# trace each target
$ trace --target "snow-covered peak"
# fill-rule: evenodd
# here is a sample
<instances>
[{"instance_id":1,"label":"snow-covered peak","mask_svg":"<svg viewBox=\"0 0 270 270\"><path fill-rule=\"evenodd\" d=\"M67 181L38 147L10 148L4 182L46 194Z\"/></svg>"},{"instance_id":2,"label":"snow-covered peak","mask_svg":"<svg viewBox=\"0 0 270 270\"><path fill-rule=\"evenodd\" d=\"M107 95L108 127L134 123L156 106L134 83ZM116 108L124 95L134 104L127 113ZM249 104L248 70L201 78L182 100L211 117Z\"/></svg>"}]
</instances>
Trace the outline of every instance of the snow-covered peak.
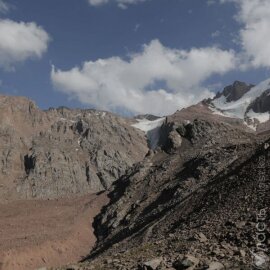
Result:
<instances>
[{"instance_id":1,"label":"snow-covered peak","mask_svg":"<svg viewBox=\"0 0 270 270\"><path fill-rule=\"evenodd\" d=\"M163 118L159 118L155 120L152 121L145 118L143 119L137 119L137 123L132 125L132 126L141 130L145 132L147 136L149 143L149 145L151 149L155 149L157 146L160 136L160 129L166 118L165 117Z\"/></svg>"},{"instance_id":2,"label":"snow-covered peak","mask_svg":"<svg viewBox=\"0 0 270 270\"><path fill-rule=\"evenodd\" d=\"M226 96L222 95L212 100L209 107L213 112L213 113L223 115L229 117L242 119L246 121L247 120L257 119L260 124L269 120L269 113L270 109L267 104L267 110L262 111L258 111L254 112L252 106L254 102L270 89L270 79L268 79L255 86L249 89L242 97L235 101L228 102ZM269 95L265 95L266 97Z\"/></svg>"}]
</instances>

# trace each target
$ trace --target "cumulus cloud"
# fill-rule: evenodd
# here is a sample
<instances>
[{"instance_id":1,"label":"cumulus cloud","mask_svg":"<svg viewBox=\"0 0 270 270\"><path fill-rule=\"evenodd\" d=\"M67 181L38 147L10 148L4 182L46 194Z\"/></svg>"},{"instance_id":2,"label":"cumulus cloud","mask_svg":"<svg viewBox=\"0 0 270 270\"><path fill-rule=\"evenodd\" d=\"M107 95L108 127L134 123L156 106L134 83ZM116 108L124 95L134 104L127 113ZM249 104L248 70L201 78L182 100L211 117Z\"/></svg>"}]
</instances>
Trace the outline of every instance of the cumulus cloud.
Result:
<instances>
[{"instance_id":1,"label":"cumulus cloud","mask_svg":"<svg viewBox=\"0 0 270 270\"><path fill-rule=\"evenodd\" d=\"M31 23L17 22L10 20L0 20L0 66L3 67L8 68L12 67L15 63L24 61L29 58L35 57L40 58L47 49L49 41L49 36L44 29L32 22Z\"/></svg>"},{"instance_id":2,"label":"cumulus cloud","mask_svg":"<svg viewBox=\"0 0 270 270\"><path fill-rule=\"evenodd\" d=\"M7 13L9 10L9 5L5 2L2 0L0 0L0 13Z\"/></svg>"},{"instance_id":3,"label":"cumulus cloud","mask_svg":"<svg viewBox=\"0 0 270 270\"><path fill-rule=\"evenodd\" d=\"M100 6L109 3L113 3L113 2L117 4L119 8L126 9L128 5L140 3L138 2L144 2L148 0L88 0L89 4L93 6Z\"/></svg>"},{"instance_id":4,"label":"cumulus cloud","mask_svg":"<svg viewBox=\"0 0 270 270\"><path fill-rule=\"evenodd\" d=\"M141 52L130 55L128 60L124 60L119 57L113 57L106 59L100 59L96 61L91 61L83 63L82 67L75 67L70 70L64 71L53 67L51 73L51 78L53 83L56 88L86 104L93 105L97 108L114 111L121 110L129 111L135 113L151 113L161 115L172 113L177 110L195 103L213 94L203 87L201 84L213 74L223 74L231 70L236 66L234 51L225 51L216 47L194 48L188 51L168 48L164 46L157 40L153 40L149 44L144 45Z\"/></svg>"},{"instance_id":5,"label":"cumulus cloud","mask_svg":"<svg viewBox=\"0 0 270 270\"><path fill-rule=\"evenodd\" d=\"M244 28L240 32L242 44L244 51L249 57L251 62L254 67L270 67L270 45L269 47L270 39L270 0L242 0L238 1L240 6L239 18L244 24Z\"/></svg>"},{"instance_id":6,"label":"cumulus cloud","mask_svg":"<svg viewBox=\"0 0 270 270\"><path fill-rule=\"evenodd\" d=\"M230 2L236 4L238 8L238 13L235 17L242 25L242 26L239 32L239 37L242 48L242 59L245 63L244 62L244 66L252 66L256 68L261 67L270 67L270 45L269 47L270 39L270 0L219 0L219 2L224 3Z\"/></svg>"}]
</instances>

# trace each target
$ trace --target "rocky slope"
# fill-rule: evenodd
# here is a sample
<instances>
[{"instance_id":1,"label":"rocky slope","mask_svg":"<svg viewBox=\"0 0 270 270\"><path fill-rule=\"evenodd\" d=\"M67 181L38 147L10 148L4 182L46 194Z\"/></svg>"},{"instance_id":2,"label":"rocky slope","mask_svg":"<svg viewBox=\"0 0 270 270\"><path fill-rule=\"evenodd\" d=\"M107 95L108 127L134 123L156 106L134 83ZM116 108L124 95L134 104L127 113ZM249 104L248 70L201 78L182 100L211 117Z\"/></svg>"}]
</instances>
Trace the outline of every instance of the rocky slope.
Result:
<instances>
[{"instance_id":1,"label":"rocky slope","mask_svg":"<svg viewBox=\"0 0 270 270\"><path fill-rule=\"evenodd\" d=\"M97 238L96 246L82 263L64 269L172 269L213 269L253 269L269 269L269 226L269 193L270 187L269 167L270 131L256 132L248 126L244 119L227 115L223 112L218 114L213 110L212 103L224 94L220 94L213 100L208 100L177 112L166 118L160 127L157 147L149 152L143 161L136 164L111 187L109 195L110 202L95 219L94 225ZM241 99L255 88L238 82L224 90L227 94L232 91L233 95L227 104ZM139 121L137 128L145 129L146 119L143 124Z\"/></svg>"},{"instance_id":2,"label":"rocky slope","mask_svg":"<svg viewBox=\"0 0 270 270\"><path fill-rule=\"evenodd\" d=\"M196 120L189 124L179 126L176 132L181 135L182 143L166 148L166 152L158 151L146 157L144 161L131 168L128 173L115 183L109 196L110 202L97 217L94 223L98 240L97 245L90 255L86 262L82 263L79 269L244 269L252 265L254 257L250 254L250 249L256 251L256 237L257 213L263 209L269 210L269 165L269 148L265 147L265 141L268 136L257 139L254 135L239 130L225 123L217 123L201 120ZM265 224L269 224L269 215L265 219ZM265 187L265 193L260 190L260 185ZM197 268L187 268L186 264L190 266L197 266ZM269 228L264 232L269 236ZM269 241L264 245L269 246Z\"/></svg>"},{"instance_id":3,"label":"rocky slope","mask_svg":"<svg viewBox=\"0 0 270 270\"><path fill-rule=\"evenodd\" d=\"M13 108L10 113L12 117L2 125L10 128L1 138L3 146L8 149L15 144L12 155L1 150L7 175L10 172L18 178L13 184L21 196L32 198L53 198L70 194L80 194L86 192L108 190L109 202L95 218L93 224L97 241L93 250L80 264L66 267L61 269L132 269L142 270L169 269L174 270L191 269L251 269L252 265L260 269L269 269L269 195L269 158L270 140L268 95L269 81L265 81L257 86L237 82L226 88L213 99L203 101L196 105L181 110L162 119L151 116L140 116L135 120L128 120L109 113L86 110L69 110L64 108L42 112L27 101L17 119ZM12 131L17 137L11 138ZM147 138L149 149L146 144Z\"/></svg>"},{"instance_id":4,"label":"rocky slope","mask_svg":"<svg viewBox=\"0 0 270 270\"><path fill-rule=\"evenodd\" d=\"M110 113L91 110L71 110L66 108L52 109L45 111L39 110L32 101L25 98L18 97L0 96L0 175L0 200L22 198L56 198L73 194L81 194L101 191L109 188L114 181L124 174L126 169L142 159L148 151L147 143L143 132L132 127L132 121Z\"/></svg>"}]
</instances>

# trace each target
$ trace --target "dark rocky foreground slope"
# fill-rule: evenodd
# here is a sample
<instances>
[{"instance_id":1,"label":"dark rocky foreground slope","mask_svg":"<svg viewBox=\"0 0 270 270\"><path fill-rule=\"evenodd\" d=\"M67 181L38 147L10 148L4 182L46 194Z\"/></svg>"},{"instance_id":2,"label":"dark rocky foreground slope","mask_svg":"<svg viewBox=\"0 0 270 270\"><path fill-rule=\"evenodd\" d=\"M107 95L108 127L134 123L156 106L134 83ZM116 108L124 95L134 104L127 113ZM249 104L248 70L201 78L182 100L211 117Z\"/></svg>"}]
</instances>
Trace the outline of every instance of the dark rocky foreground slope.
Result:
<instances>
[{"instance_id":1,"label":"dark rocky foreground slope","mask_svg":"<svg viewBox=\"0 0 270 270\"><path fill-rule=\"evenodd\" d=\"M0 96L0 196L1 200L9 200L21 198L57 198L70 195L82 194L101 191L109 188L114 181L124 174L127 169L137 162L143 159L148 150L147 143L143 132L131 127L132 121L107 112L103 112L92 110L71 110L66 108L52 109L45 111L39 110L32 101L25 98L18 97Z\"/></svg>"},{"instance_id":2,"label":"dark rocky foreground slope","mask_svg":"<svg viewBox=\"0 0 270 270\"><path fill-rule=\"evenodd\" d=\"M97 240L96 247L81 264L64 269L187 269L252 269L252 264L260 265L268 270L269 226L264 228L265 241L260 246L266 248L264 252L258 250L258 225L261 217L261 224L269 224L269 133L258 134L250 132L242 120L213 115L203 103L178 112L167 118L161 129L160 148L149 152L145 159L135 165L111 187L109 195L110 202L96 218L94 224Z\"/></svg>"}]
</instances>

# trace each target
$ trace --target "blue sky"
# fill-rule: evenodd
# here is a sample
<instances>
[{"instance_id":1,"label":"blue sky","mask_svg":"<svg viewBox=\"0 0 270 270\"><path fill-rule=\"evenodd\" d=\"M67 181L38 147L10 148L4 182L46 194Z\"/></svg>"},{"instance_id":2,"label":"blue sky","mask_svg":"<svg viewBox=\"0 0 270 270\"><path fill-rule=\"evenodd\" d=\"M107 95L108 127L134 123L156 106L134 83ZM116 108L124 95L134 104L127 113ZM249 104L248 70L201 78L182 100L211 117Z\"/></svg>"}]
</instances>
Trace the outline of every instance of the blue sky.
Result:
<instances>
[{"instance_id":1,"label":"blue sky","mask_svg":"<svg viewBox=\"0 0 270 270\"><path fill-rule=\"evenodd\" d=\"M0 0L0 61L0 93L5 94L26 96L32 99L43 109L60 106L79 107L92 107L120 112L167 114L196 102L200 99L208 96L236 80L241 80L255 84L269 77L270 60L265 60L270 52L262 43L262 38L266 33L260 33L269 22L268 15L263 12L269 5L266 0L147 0L143 1L129 0L45 0ZM16 28L22 28L29 37L24 43ZM261 25L257 25L258 17L262 20ZM263 55L255 54L261 49ZM10 35L14 44L9 42ZM246 25L253 26L251 30Z\"/></svg>"}]
</instances>

